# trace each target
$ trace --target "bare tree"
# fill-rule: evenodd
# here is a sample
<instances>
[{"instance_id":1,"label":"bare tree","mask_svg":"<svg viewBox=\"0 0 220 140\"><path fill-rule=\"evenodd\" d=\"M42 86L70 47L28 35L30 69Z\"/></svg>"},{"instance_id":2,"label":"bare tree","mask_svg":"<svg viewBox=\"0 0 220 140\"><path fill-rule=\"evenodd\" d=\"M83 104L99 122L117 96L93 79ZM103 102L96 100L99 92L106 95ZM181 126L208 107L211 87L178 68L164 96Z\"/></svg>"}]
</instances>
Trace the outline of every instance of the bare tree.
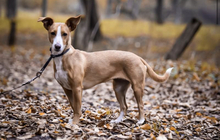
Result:
<instances>
[{"instance_id":1,"label":"bare tree","mask_svg":"<svg viewBox=\"0 0 220 140\"><path fill-rule=\"evenodd\" d=\"M132 15L137 18L139 13L140 7L142 0L138 0L137 2L137 0L133 0L133 4L134 2L132 10Z\"/></svg>"},{"instance_id":2,"label":"bare tree","mask_svg":"<svg viewBox=\"0 0 220 140\"><path fill-rule=\"evenodd\" d=\"M155 12L156 20L156 21L158 24L162 24L163 22L163 0L157 0L157 4Z\"/></svg>"},{"instance_id":3,"label":"bare tree","mask_svg":"<svg viewBox=\"0 0 220 140\"><path fill-rule=\"evenodd\" d=\"M106 16L107 16L107 17L111 15L112 11L112 6L113 0L107 0Z\"/></svg>"},{"instance_id":4,"label":"bare tree","mask_svg":"<svg viewBox=\"0 0 220 140\"><path fill-rule=\"evenodd\" d=\"M10 21L10 30L8 40L8 44L9 46L13 46L15 44L16 38L16 22L15 18L17 14L17 0L7 0L6 3L6 16Z\"/></svg>"},{"instance_id":5,"label":"bare tree","mask_svg":"<svg viewBox=\"0 0 220 140\"><path fill-rule=\"evenodd\" d=\"M172 48L167 54L165 58L166 60L170 59L172 60L176 60L180 57L191 41L194 37L197 32L202 24L198 19L194 18L192 18L192 19L188 24L184 31L183 32L179 37L175 43Z\"/></svg>"},{"instance_id":6,"label":"bare tree","mask_svg":"<svg viewBox=\"0 0 220 140\"><path fill-rule=\"evenodd\" d=\"M46 16L47 8L47 0L42 0L42 17L45 17Z\"/></svg>"},{"instance_id":7,"label":"bare tree","mask_svg":"<svg viewBox=\"0 0 220 140\"><path fill-rule=\"evenodd\" d=\"M8 19L12 19L16 17L17 11L17 0L7 0L6 3L6 16Z\"/></svg>"},{"instance_id":8,"label":"bare tree","mask_svg":"<svg viewBox=\"0 0 220 140\"><path fill-rule=\"evenodd\" d=\"M0 18L2 15L2 11L3 1L0 1Z\"/></svg>"},{"instance_id":9,"label":"bare tree","mask_svg":"<svg viewBox=\"0 0 220 140\"><path fill-rule=\"evenodd\" d=\"M102 38L102 34L100 30L99 19L97 11L97 6L95 0L82 0L80 1L83 6L85 12L85 16L82 16L82 17L81 21L76 30L74 34L73 42L73 46L76 48L83 50L87 50L90 42L101 40L100 39Z\"/></svg>"},{"instance_id":10,"label":"bare tree","mask_svg":"<svg viewBox=\"0 0 220 140\"><path fill-rule=\"evenodd\" d=\"M183 8L187 0L172 0L172 5L175 16L173 17L175 17L174 22L177 24L181 23L182 14Z\"/></svg>"},{"instance_id":11,"label":"bare tree","mask_svg":"<svg viewBox=\"0 0 220 140\"><path fill-rule=\"evenodd\" d=\"M139 13L140 7L142 0L127 0L126 2L119 0L108 0L107 2L106 15L107 17L111 16L112 17L116 17L120 15L121 13L124 14L128 15L129 16L133 19L136 19L137 18Z\"/></svg>"}]
</instances>

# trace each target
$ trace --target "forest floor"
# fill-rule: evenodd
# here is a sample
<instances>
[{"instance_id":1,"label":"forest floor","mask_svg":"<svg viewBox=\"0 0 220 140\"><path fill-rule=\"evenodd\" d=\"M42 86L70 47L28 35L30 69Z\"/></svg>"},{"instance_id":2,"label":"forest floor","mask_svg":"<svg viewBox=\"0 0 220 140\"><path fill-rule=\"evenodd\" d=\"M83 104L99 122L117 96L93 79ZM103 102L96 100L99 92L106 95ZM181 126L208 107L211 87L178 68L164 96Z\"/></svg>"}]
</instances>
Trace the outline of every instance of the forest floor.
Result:
<instances>
[{"instance_id":1,"label":"forest floor","mask_svg":"<svg viewBox=\"0 0 220 140\"><path fill-rule=\"evenodd\" d=\"M156 83L147 76L143 100L144 101L145 121L143 125L136 125L138 112L136 102L131 89L129 89L126 98L128 106L128 114L120 124L111 124L110 120L115 119L119 114L119 106L117 102L113 91L111 82L104 83L96 86L83 92L82 105L82 116L78 126L71 126L69 123L73 117L73 113L66 96L61 88L53 77L53 72L52 63L48 66L42 76L32 84L31 84L7 94L0 94L0 135L2 139L76 139L74 138L84 139L157 139L163 140L170 139L220 139L220 76L219 69L212 65L201 61L181 61L175 62L159 59L148 62L156 72L160 74L164 73L167 68L174 66L170 79L164 83ZM12 49L0 48L0 88L2 92L31 79L35 74L43 65L49 57L49 52L41 51L19 47Z\"/></svg>"}]
</instances>

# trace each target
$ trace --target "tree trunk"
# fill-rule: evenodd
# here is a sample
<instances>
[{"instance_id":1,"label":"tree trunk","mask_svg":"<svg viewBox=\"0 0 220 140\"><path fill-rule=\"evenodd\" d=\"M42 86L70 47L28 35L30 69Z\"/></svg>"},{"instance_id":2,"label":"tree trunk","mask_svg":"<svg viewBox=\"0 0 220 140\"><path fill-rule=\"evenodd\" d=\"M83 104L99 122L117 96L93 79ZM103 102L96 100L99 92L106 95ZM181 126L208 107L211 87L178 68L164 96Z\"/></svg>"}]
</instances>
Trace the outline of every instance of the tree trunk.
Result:
<instances>
[{"instance_id":1,"label":"tree trunk","mask_svg":"<svg viewBox=\"0 0 220 140\"><path fill-rule=\"evenodd\" d=\"M220 24L219 23L219 9L218 4L219 4L218 0L216 0L216 25Z\"/></svg>"},{"instance_id":2,"label":"tree trunk","mask_svg":"<svg viewBox=\"0 0 220 140\"><path fill-rule=\"evenodd\" d=\"M137 0L139 1L135 0L134 1L134 5L132 11L132 15L137 18L139 13L140 8L142 1L143 0Z\"/></svg>"},{"instance_id":3,"label":"tree trunk","mask_svg":"<svg viewBox=\"0 0 220 140\"><path fill-rule=\"evenodd\" d=\"M155 14L156 12L155 16L156 14L156 21L158 24L162 24L163 22L163 0L157 0L157 4Z\"/></svg>"},{"instance_id":4,"label":"tree trunk","mask_svg":"<svg viewBox=\"0 0 220 140\"><path fill-rule=\"evenodd\" d=\"M126 8L127 12L133 19L137 19L140 7L140 3L143 1L139 0L138 1L136 0L128 0L126 4Z\"/></svg>"},{"instance_id":5,"label":"tree trunk","mask_svg":"<svg viewBox=\"0 0 220 140\"><path fill-rule=\"evenodd\" d=\"M42 17L45 17L46 16L47 8L47 0L42 0Z\"/></svg>"},{"instance_id":6,"label":"tree trunk","mask_svg":"<svg viewBox=\"0 0 220 140\"><path fill-rule=\"evenodd\" d=\"M15 20L11 20L10 23L10 30L8 40L8 45L10 46L14 46L16 41L16 24Z\"/></svg>"},{"instance_id":7,"label":"tree trunk","mask_svg":"<svg viewBox=\"0 0 220 140\"><path fill-rule=\"evenodd\" d=\"M88 48L89 43L92 41L97 41L101 39L102 37L102 35L100 29L99 20L97 12L95 0L81 0L81 2L84 8L85 12L85 17L82 17L80 24L78 25L76 30L75 31L73 40L73 44L74 48L80 49L83 50L87 50Z\"/></svg>"},{"instance_id":8,"label":"tree trunk","mask_svg":"<svg viewBox=\"0 0 220 140\"><path fill-rule=\"evenodd\" d=\"M2 11L3 1L0 1L0 19L2 16Z\"/></svg>"},{"instance_id":9,"label":"tree trunk","mask_svg":"<svg viewBox=\"0 0 220 140\"><path fill-rule=\"evenodd\" d=\"M185 30L184 31L177 40L172 48L168 53L165 58L166 60L170 59L172 60L176 60L180 57L191 41L202 24L200 21L195 18L193 18L187 26Z\"/></svg>"},{"instance_id":10,"label":"tree trunk","mask_svg":"<svg viewBox=\"0 0 220 140\"><path fill-rule=\"evenodd\" d=\"M6 16L10 21L10 30L8 38L8 44L9 46L13 46L15 45L16 37L16 22L15 18L17 14L17 0L7 0L6 3Z\"/></svg>"},{"instance_id":11,"label":"tree trunk","mask_svg":"<svg viewBox=\"0 0 220 140\"><path fill-rule=\"evenodd\" d=\"M175 24L180 24L181 23L182 15L183 8L187 0L173 0L172 3L173 10L175 17L174 15L174 20Z\"/></svg>"},{"instance_id":12,"label":"tree trunk","mask_svg":"<svg viewBox=\"0 0 220 140\"><path fill-rule=\"evenodd\" d=\"M121 3L122 6L123 5L121 9L120 8L120 12L129 16L133 19L137 19L138 17L139 12L140 8L140 3L141 5L142 0L137 0L139 1L135 0L128 0L125 2L122 1ZM122 3L126 3L124 4L122 4Z\"/></svg>"},{"instance_id":13,"label":"tree trunk","mask_svg":"<svg viewBox=\"0 0 220 140\"><path fill-rule=\"evenodd\" d=\"M107 4L106 13L106 17L109 17L112 13L112 2L114 1L110 0L107 0Z\"/></svg>"},{"instance_id":14,"label":"tree trunk","mask_svg":"<svg viewBox=\"0 0 220 140\"><path fill-rule=\"evenodd\" d=\"M172 7L174 14L174 20L175 24L179 24L181 21L181 15L180 17L181 13L181 12L179 8L179 1L181 0L172 0Z\"/></svg>"},{"instance_id":15,"label":"tree trunk","mask_svg":"<svg viewBox=\"0 0 220 140\"><path fill-rule=\"evenodd\" d=\"M16 17L17 11L17 0L7 0L6 3L6 16L8 19L12 19Z\"/></svg>"}]
</instances>

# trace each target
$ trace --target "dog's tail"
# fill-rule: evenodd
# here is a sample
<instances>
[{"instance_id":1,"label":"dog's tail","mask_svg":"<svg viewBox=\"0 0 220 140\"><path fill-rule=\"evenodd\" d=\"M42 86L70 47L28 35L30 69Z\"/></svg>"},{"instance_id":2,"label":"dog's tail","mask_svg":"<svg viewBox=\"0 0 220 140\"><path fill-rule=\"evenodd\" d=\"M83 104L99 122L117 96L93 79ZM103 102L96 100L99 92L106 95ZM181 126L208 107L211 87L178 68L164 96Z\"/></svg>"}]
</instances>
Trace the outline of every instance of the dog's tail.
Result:
<instances>
[{"instance_id":1,"label":"dog's tail","mask_svg":"<svg viewBox=\"0 0 220 140\"><path fill-rule=\"evenodd\" d=\"M141 60L143 63L147 68L147 72L150 77L154 80L158 82L163 82L167 80L168 80L168 79L170 76L171 70L172 72L173 67L166 70L166 71L162 76L155 73L153 69L148 65L146 61L141 58Z\"/></svg>"}]
</instances>

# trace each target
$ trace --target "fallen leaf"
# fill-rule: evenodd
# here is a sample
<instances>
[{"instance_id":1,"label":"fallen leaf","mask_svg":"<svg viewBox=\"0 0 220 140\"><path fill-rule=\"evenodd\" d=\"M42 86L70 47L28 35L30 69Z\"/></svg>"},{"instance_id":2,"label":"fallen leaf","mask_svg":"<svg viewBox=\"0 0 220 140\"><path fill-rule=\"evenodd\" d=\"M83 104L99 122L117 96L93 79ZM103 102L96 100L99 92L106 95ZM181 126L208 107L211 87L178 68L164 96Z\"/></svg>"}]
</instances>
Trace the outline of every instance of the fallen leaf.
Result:
<instances>
[{"instance_id":1,"label":"fallen leaf","mask_svg":"<svg viewBox=\"0 0 220 140\"><path fill-rule=\"evenodd\" d=\"M108 140L113 139L131 139L133 137L129 136L125 136L120 134L118 135L113 135L107 139L110 139Z\"/></svg>"},{"instance_id":2,"label":"fallen leaf","mask_svg":"<svg viewBox=\"0 0 220 140\"><path fill-rule=\"evenodd\" d=\"M45 113L41 112L38 114L41 116L45 115Z\"/></svg>"},{"instance_id":3,"label":"fallen leaf","mask_svg":"<svg viewBox=\"0 0 220 140\"><path fill-rule=\"evenodd\" d=\"M193 75L194 79L196 79L199 83L200 79L197 73L194 72Z\"/></svg>"},{"instance_id":4,"label":"fallen leaf","mask_svg":"<svg viewBox=\"0 0 220 140\"><path fill-rule=\"evenodd\" d=\"M105 124L104 127L110 130L114 128L113 127L112 125L108 123L109 124Z\"/></svg>"},{"instance_id":5,"label":"fallen leaf","mask_svg":"<svg viewBox=\"0 0 220 140\"><path fill-rule=\"evenodd\" d=\"M172 126L171 125L170 130L175 131L176 131L176 128Z\"/></svg>"},{"instance_id":6,"label":"fallen leaf","mask_svg":"<svg viewBox=\"0 0 220 140\"><path fill-rule=\"evenodd\" d=\"M145 130L150 130L151 128L152 127L148 124L145 124L139 127L142 129Z\"/></svg>"},{"instance_id":7,"label":"fallen leaf","mask_svg":"<svg viewBox=\"0 0 220 140\"><path fill-rule=\"evenodd\" d=\"M152 140L156 140L156 138L153 134L152 132L150 135L150 136Z\"/></svg>"},{"instance_id":8,"label":"fallen leaf","mask_svg":"<svg viewBox=\"0 0 220 140\"><path fill-rule=\"evenodd\" d=\"M196 116L202 117L201 116L203 115L199 112L196 112Z\"/></svg>"},{"instance_id":9,"label":"fallen leaf","mask_svg":"<svg viewBox=\"0 0 220 140\"><path fill-rule=\"evenodd\" d=\"M166 135L160 134L159 135L156 139L157 140L166 140L168 139L164 136Z\"/></svg>"},{"instance_id":10,"label":"fallen leaf","mask_svg":"<svg viewBox=\"0 0 220 140\"><path fill-rule=\"evenodd\" d=\"M25 112L29 114L32 113L32 109L30 108Z\"/></svg>"}]
</instances>

